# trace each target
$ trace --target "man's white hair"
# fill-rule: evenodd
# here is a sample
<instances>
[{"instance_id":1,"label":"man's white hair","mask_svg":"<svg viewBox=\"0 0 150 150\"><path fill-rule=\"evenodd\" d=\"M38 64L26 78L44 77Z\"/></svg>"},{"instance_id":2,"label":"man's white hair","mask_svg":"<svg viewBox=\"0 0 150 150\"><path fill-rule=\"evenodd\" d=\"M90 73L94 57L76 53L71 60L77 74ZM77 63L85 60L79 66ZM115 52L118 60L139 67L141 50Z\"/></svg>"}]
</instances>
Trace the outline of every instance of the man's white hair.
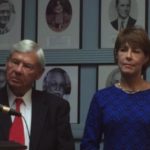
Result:
<instances>
[{"instance_id":1,"label":"man's white hair","mask_svg":"<svg viewBox=\"0 0 150 150\"><path fill-rule=\"evenodd\" d=\"M15 52L30 52L35 51L38 57L39 62L42 68L44 68L45 64L45 60L44 51L37 43L33 41L28 39L23 39L25 40L20 41L12 46L11 51L9 57Z\"/></svg>"}]
</instances>

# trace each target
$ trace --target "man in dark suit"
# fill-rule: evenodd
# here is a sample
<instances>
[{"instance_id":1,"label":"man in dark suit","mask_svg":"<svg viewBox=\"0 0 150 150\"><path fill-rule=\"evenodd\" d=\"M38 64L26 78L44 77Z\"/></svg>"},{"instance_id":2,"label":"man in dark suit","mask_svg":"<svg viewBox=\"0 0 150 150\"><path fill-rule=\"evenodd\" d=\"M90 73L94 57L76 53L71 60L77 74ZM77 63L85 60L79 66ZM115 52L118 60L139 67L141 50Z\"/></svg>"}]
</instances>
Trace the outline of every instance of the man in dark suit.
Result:
<instances>
[{"instance_id":1,"label":"man in dark suit","mask_svg":"<svg viewBox=\"0 0 150 150\"><path fill-rule=\"evenodd\" d=\"M69 120L69 103L63 99L62 99L57 96L42 91L38 91L32 88L35 81L40 78L44 70L44 66L45 62L43 50L34 42L30 40L22 40L13 46L6 63L6 73L7 85L0 90L0 104L8 106L15 109L17 107L15 103L15 98L21 98L23 101L20 107L20 111L25 119L23 123L24 133L24 138L25 140L23 144L27 145L27 150L74 150L74 143L70 125ZM9 115L8 113L0 113L0 141L9 141L10 137L10 129L14 121L14 117ZM15 142L19 142L15 139L14 140ZM15 132L20 132L19 130Z\"/></svg>"},{"instance_id":2,"label":"man in dark suit","mask_svg":"<svg viewBox=\"0 0 150 150\"><path fill-rule=\"evenodd\" d=\"M111 22L111 26L112 25L114 29L119 30L126 28L124 27L134 26L136 22L136 20L130 16L131 2L131 0L116 0L116 9L118 14L118 18L117 18Z\"/></svg>"}]
</instances>

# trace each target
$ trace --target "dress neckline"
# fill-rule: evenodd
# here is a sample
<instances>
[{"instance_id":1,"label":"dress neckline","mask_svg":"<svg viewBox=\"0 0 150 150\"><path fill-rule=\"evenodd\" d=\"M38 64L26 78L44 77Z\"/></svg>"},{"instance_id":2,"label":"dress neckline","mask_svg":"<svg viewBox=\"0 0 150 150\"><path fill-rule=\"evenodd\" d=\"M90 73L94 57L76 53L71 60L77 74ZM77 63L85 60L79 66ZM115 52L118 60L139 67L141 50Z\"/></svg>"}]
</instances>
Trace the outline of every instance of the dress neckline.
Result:
<instances>
[{"instance_id":1,"label":"dress neckline","mask_svg":"<svg viewBox=\"0 0 150 150\"><path fill-rule=\"evenodd\" d=\"M124 88L120 86L120 83L117 83L113 85L118 89L119 89L125 93L130 94L135 94L141 92L147 91L150 90L150 88L144 89L130 90Z\"/></svg>"}]
</instances>

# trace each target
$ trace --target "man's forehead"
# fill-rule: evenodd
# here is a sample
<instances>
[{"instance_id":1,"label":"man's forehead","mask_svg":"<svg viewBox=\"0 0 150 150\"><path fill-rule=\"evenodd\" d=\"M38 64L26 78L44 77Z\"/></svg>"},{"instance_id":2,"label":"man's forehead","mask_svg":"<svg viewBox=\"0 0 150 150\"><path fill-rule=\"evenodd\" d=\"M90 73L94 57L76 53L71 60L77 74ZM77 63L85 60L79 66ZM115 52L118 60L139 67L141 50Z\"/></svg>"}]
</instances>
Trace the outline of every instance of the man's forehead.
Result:
<instances>
[{"instance_id":1,"label":"man's forehead","mask_svg":"<svg viewBox=\"0 0 150 150\"><path fill-rule=\"evenodd\" d=\"M38 57L36 52L35 51L25 52L14 51L10 56L10 58L21 58L19 57L27 58L32 60L32 59L36 60L34 59L38 60Z\"/></svg>"}]
</instances>

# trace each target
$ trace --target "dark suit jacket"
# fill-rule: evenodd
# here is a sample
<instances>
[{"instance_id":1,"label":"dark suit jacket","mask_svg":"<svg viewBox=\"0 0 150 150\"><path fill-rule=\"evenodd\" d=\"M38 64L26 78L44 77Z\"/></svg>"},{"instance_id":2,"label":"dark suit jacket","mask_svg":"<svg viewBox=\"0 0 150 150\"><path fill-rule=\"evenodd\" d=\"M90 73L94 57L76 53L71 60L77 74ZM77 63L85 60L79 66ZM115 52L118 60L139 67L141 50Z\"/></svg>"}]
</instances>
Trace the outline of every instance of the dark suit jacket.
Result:
<instances>
[{"instance_id":1,"label":"dark suit jacket","mask_svg":"<svg viewBox=\"0 0 150 150\"><path fill-rule=\"evenodd\" d=\"M134 26L136 22L137 21L133 18L129 16L128 22L127 23L127 27ZM111 25L112 25L114 29L118 30L118 19L117 19L113 21L112 20Z\"/></svg>"},{"instance_id":2,"label":"dark suit jacket","mask_svg":"<svg viewBox=\"0 0 150 150\"><path fill-rule=\"evenodd\" d=\"M30 150L74 150L74 143L69 122L69 103L66 101L61 99L56 96L49 94L45 92L37 91L33 90L32 95L32 118L31 125L30 146ZM0 113L0 141L6 141L8 140L10 125L11 127L11 119L9 115L4 113ZM7 105L8 107L8 99L7 94L6 87L0 90L0 104Z\"/></svg>"}]
</instances>

